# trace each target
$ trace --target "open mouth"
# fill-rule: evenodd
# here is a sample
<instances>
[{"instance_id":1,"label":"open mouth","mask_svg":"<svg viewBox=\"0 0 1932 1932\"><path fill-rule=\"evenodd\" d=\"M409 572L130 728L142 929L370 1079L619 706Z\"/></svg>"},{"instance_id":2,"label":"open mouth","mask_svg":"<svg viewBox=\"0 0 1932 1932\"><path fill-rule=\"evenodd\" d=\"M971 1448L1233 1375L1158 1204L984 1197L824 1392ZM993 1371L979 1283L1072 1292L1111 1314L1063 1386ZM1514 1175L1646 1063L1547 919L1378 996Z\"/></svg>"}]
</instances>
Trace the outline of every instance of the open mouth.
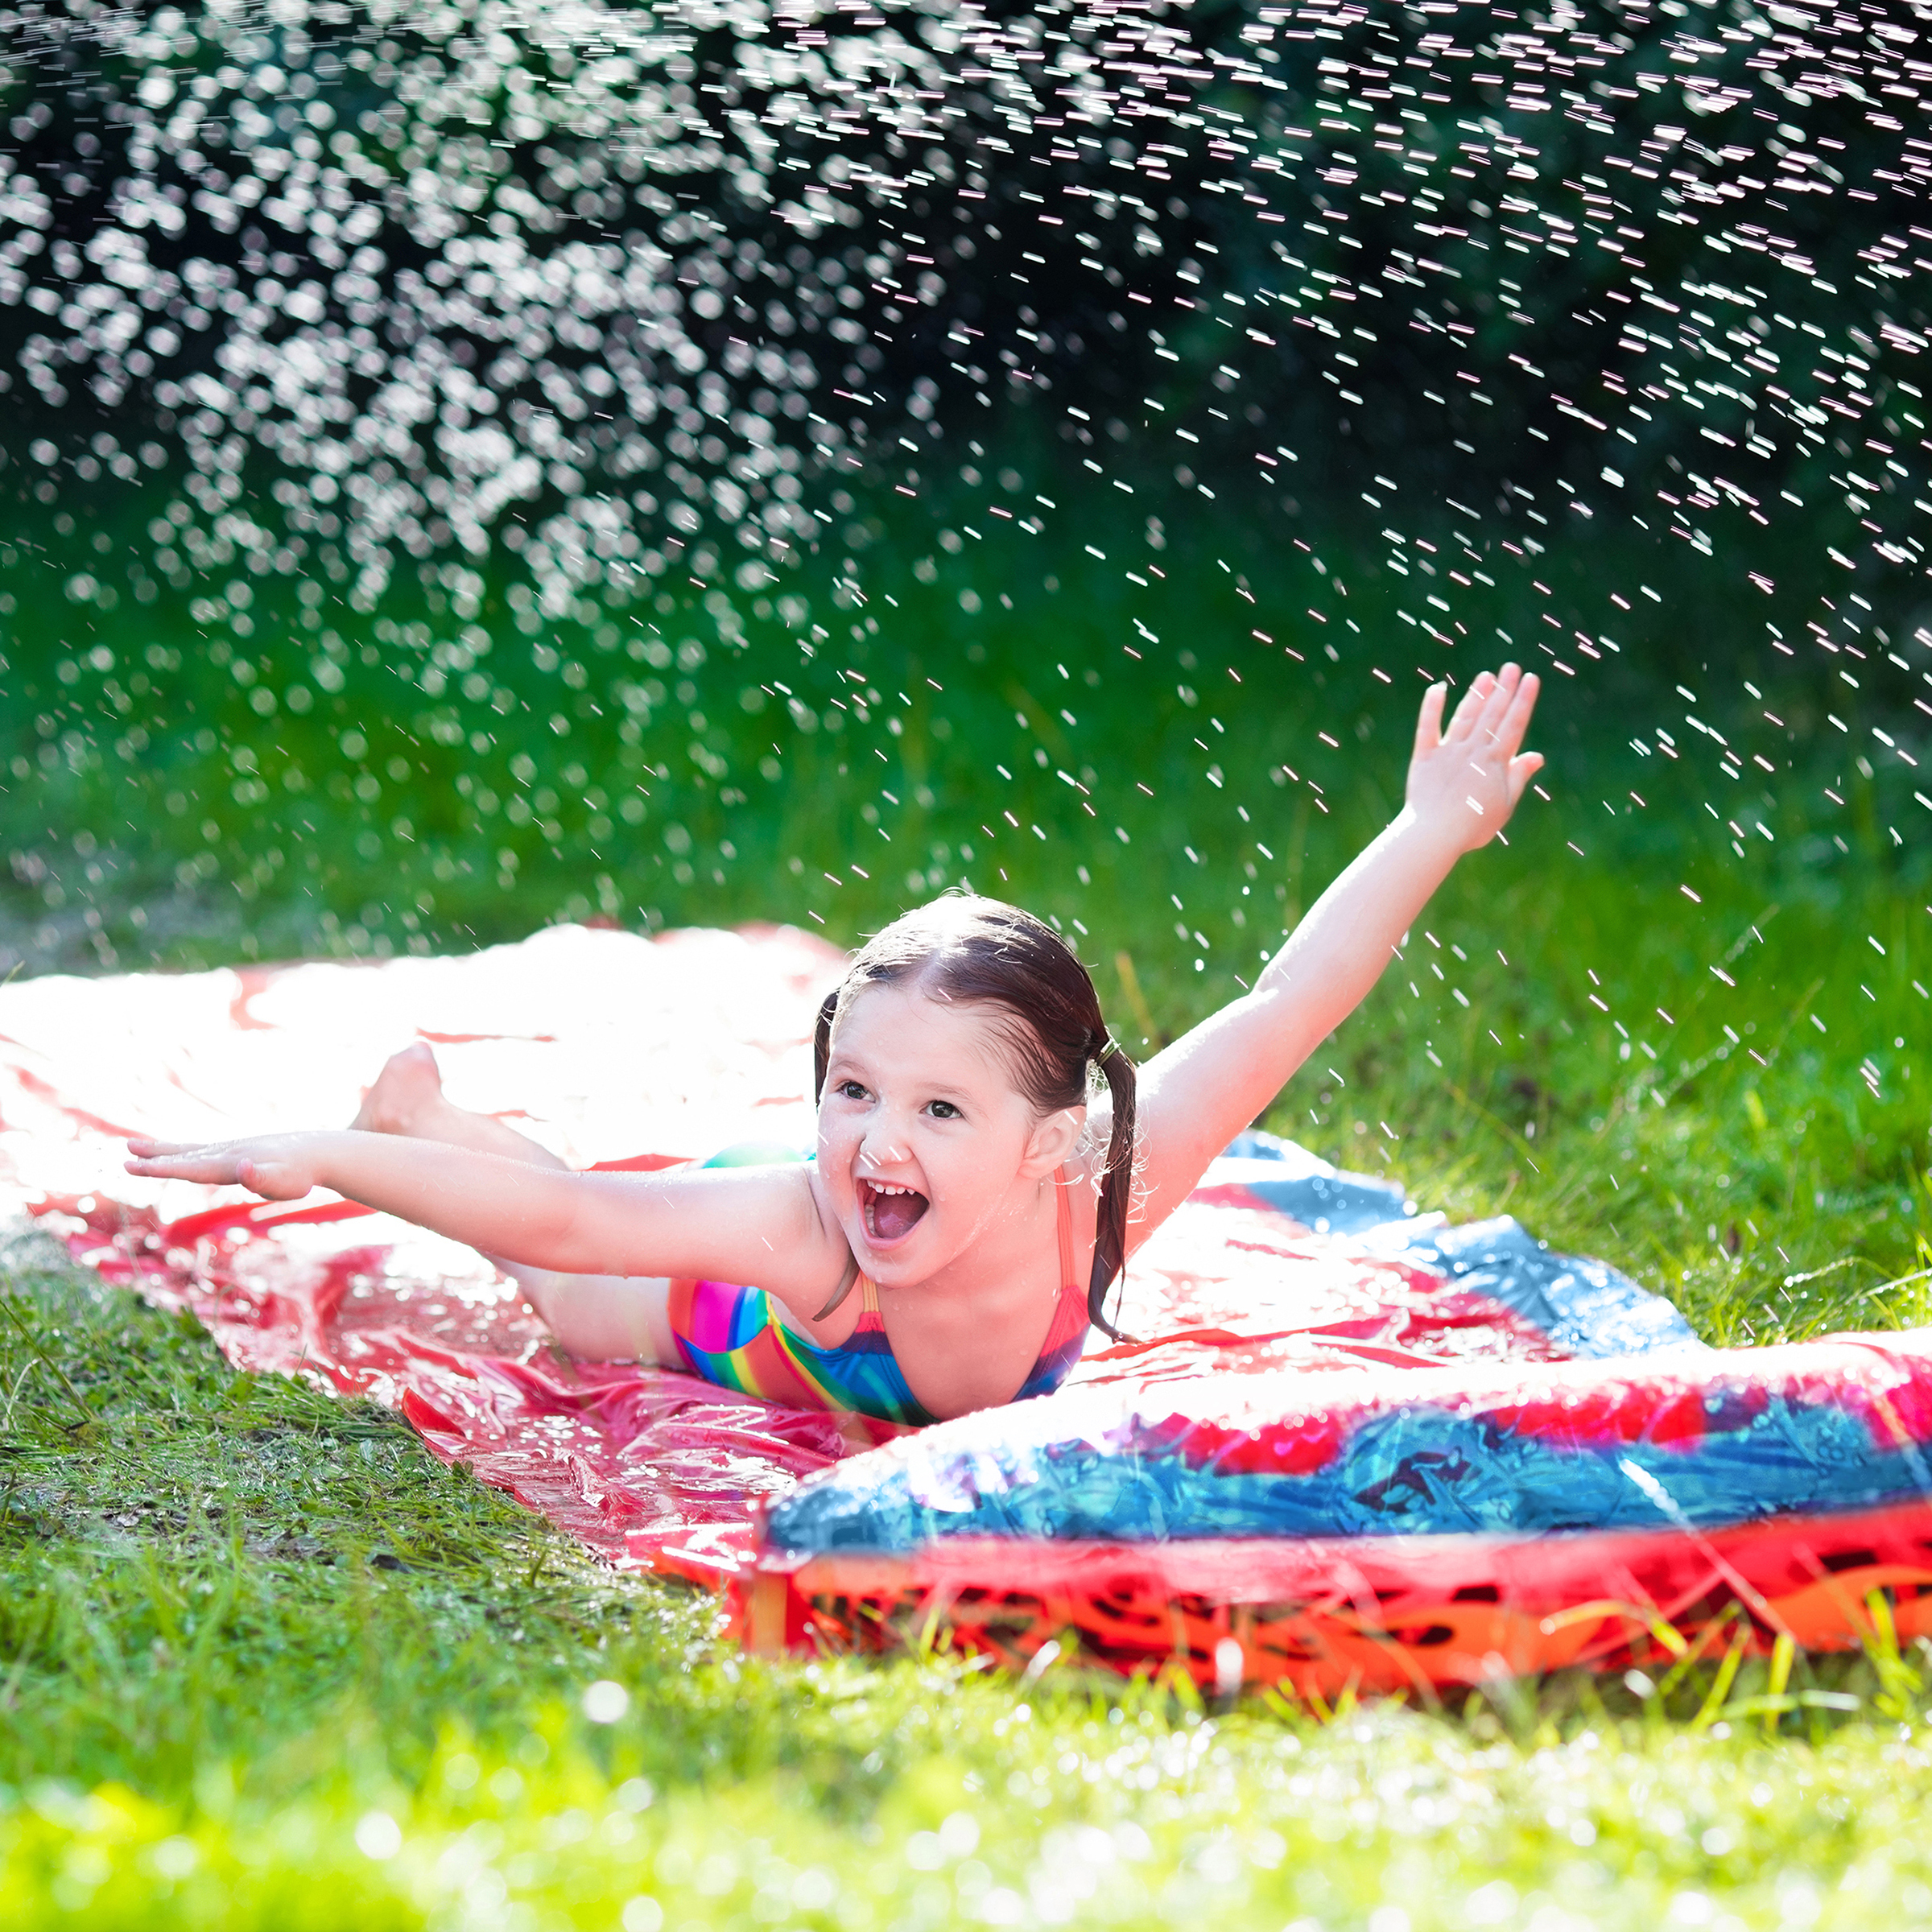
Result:
<instances>
[{"instance_id":1,"label":"open mouth","mask_svg":"<svg viewBox=\"0 0 1932 1932\"><path fill-rule=\"evenodd\" d=\"M927 1197L915 1190L861 1179L857 1191L867 1236L877 1245L889 1245L903 1238L924 1215L929 1205Z\"/></svg>"}]
</instances>

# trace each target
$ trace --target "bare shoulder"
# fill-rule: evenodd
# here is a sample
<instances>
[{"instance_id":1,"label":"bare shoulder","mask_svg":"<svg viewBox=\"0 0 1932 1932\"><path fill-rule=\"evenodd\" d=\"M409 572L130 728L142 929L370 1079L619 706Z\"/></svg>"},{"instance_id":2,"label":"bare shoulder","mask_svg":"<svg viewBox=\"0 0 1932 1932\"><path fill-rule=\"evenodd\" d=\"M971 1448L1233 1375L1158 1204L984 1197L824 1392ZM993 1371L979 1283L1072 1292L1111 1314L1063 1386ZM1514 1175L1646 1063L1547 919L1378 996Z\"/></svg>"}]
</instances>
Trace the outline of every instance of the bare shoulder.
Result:
<instances>
[{"instance_id":1,"label":"bare shoulder","mask_svg":"<svg viewBox=\"0 0 1932 1932\"><path fill-rule=\"evenodd\" d=\"M815 1161L763 1170L780 1190L789 1242L782 1253L773 1256L766 1274L751 1284L766 1288L817 1334L817 1324L811 1319L854 1264L851 1246Z\"/></svg>"},{"instance_id":2,"label":"bare shoulder","mask_svg":"<svg viewBox=\"0 0 1932 1932\"><path fill-rule=\"evenodd\" d=\"M847 1244L814 1165L803 1163L712 1168L682 1167L639 1174L585 1176L601 1190L615 1184L612 1205L624 1215L642 1263L621 1271L651 1275L710 1278L765 1290L791 1303L828 1291L848 1260Z\"/></svg>"}]
</instances>

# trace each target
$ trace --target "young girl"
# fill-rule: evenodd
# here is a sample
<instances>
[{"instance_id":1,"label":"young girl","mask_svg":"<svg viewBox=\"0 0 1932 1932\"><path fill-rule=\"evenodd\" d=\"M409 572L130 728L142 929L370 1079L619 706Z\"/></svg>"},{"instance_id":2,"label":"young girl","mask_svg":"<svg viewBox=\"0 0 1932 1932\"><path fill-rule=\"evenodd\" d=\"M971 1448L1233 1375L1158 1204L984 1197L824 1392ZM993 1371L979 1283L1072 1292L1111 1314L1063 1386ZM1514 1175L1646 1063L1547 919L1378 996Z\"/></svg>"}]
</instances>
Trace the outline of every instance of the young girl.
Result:
<instances>
[{"instance_id":1,"label":"young girl","mask_svg":"<svg viewBox=\"0 0 1932 1932\"><path fill-rule=\"evenodd\" d=\"M513 1273L566 1350L591 1358L641 1357L772 1399L920 1424L1055 1389L1078 1359L1090 1324L1113 1335L1103 1303L1128 1254L1187 1195L1212 1158L1269 1104L1315 1046L1356 1007L1455 860L1496 834L1543 760L1521 750L1539 682L1513 665L1477 677L1443 731L1444 685L1423 697L1402 812L1323 894L1247 994L1136 1070L1107 1030L1092 980L1071 948L1039 919L996 901L948 896L899 919L862 949L818 1017L815 1055L819 1118L815 1158L801 1164L683 1168L640 1174L576 1173L504 1125L448 1103L426 1046L391 1059L351 1129L267 1135L202 1147L134 1140L130 1173L246 1187L270 1199L296 1199L319 1186L475 1245Z\"/></svg>"}]
</instances>

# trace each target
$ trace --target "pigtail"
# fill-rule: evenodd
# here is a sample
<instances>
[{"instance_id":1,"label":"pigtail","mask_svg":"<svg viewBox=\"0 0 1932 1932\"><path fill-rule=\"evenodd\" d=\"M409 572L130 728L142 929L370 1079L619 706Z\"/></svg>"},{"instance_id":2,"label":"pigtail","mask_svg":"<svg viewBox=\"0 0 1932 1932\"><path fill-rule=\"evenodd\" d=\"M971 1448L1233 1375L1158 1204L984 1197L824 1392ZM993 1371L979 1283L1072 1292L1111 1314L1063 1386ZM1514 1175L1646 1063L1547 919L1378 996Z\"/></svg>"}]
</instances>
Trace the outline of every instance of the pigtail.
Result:
<instances>
[{"instance_id":1,"label":"pigtail","mask_svg":"<svg viewBox=\"0 0 1932 1932\"><path fill-rule=\"evenodd\" d=\"M823 1088L828 1065L831 1038L839 1004L839 991L836 988L822 1002L815 1022L814 1042L815 1077L814 1095L815 1106L822 1098Z\"/></svg>"},{"instance_id":2,"label":"pigtail","mask_svg":"<svg viewBox=\"0 0 1932 1932\"><path fill-rule=\"evenodd\" d=\"M1108 1289L1124 1269L1128 1220L1131 1201L1136 1143L1137 1075L1133 1063L1117 1042L1107 1037L1094 1056L1112 1096L1113 1115L1102 1186L1098 1203L1093 1263L1088 1291L1089 1321L1117 1343L1126 1340L1103 1312Z\"/></svg>"}]
</instances>

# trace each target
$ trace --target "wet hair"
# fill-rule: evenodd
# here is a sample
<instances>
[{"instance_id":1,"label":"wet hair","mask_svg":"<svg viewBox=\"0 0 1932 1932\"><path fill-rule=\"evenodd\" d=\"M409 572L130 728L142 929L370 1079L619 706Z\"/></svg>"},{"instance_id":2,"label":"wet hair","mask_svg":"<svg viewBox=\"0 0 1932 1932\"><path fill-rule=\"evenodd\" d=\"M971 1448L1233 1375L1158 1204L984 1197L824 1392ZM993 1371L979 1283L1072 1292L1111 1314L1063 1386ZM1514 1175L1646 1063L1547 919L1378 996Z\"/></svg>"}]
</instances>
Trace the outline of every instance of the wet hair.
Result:
<instances>
[{"instance_id":1,"label":"wet hair","mask_svg":"<svg viewBox=\"0 0 1932 1932\"><path fill-rule=\"evenodd\" d=\"M815 1098L822 1096L835 1021L842 1001L869 985L905 985L945 1001L987 1009L1019 1090L1042 1115L1086 1104L1090 1096L1090 1073L1096 1069L1113 1097L1113 1119L1099 1202L1094 1256L1088 1294L1089 1321L1116 1341L1125 1339L1103 1312L1107 1290L1124 1266L1136 1133L1136 1075L1133 1064L1106 1027L1092 977L1071 946L1046 923L1023 910L991 899L952 894L904 915L878 933L855 956L840 985L822 1003L815 1035Z\"/></svg>"}]
</instances>

